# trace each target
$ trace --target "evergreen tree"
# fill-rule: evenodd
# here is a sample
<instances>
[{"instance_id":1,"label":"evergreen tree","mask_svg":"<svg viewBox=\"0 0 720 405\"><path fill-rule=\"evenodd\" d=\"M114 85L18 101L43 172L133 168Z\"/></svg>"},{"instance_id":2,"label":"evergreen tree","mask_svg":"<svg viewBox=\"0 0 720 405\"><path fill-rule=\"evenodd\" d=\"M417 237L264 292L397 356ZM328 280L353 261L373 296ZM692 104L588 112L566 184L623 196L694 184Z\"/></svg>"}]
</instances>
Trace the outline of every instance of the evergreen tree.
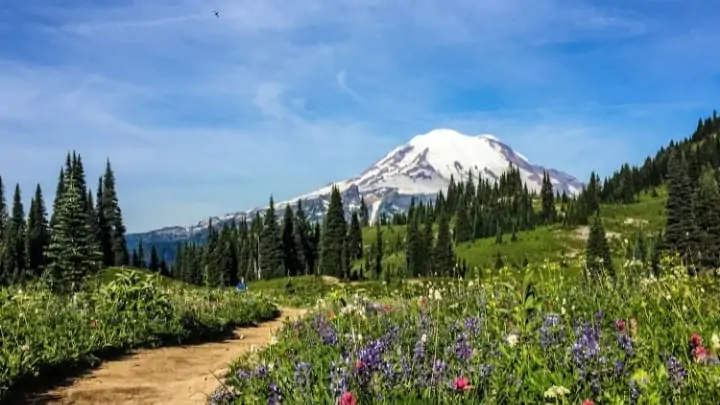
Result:
<instances>
[{"instance_id":1,"label":"evergreen tree","mask_svg":"<svg viewBox=\"0 0 720 405\"><path fill-rule=\"evenodd\" d=\"M65 182L65 172L62 168L59 174L58 181L56 187L55 195L53 203L53 207L49 225L50 229L54 228L55 223L61 196L62 196Z\"/></svg>"},{"instance_id":2,"label":"evergreen tree","mask_svg":"<svg viewBox=\"0 0 720 405\"><path fill-rule=\"evenodd\" d=\"M455 236L455 242L458 243L466 242L472 240L473 234L473 225L470 218L469 211L468 213L469 208L467 203L461 201L458 207L456 220L454 238Z\"/></svg>"},{"instance_id":3,"label":"evergreen tree","mask_svg":"<svg viewBox=\"0 0 720 405\"><path fill-rule=\"evenodd\" d=\"M25 215L21 197L19 184L16 184L13 200L12 212L5 230L4 244L3 267L5 271L10 277L12 283L19 283L26 281L26 268L27 260L25 247L26 235L26 230Z\"/></svg>"},{"instance_id":4,"label":"evergreen tree","mask_svg":"<svg viewBox=\"0 0 720 405\"><path fill-rule=\"evenodd\" d=\"M547 224L554 222L557 215L555 205L555 196L553 192L553 188L550 176L547 172L543 173L542 185L540 193L541 199L541 211L540 216L543 222Z\"/></svg>"},{"instance_id":5,"label":"evergreen tree","mask_svg":"<svg viewBox=\"0 0 720 405\"><path fill-rule=\"evenodd\" d=\"M278 224L273 198L271 195L268 209L266 210L260 238L259 255L260 267L263 278L274 278L283 277L285 274L283 256L282 236Z\"/></svg>"},{"instance_id":6,"label":"evergreen tree","mask_svg":"<svg viewBox=\"0 0 720 405\"><path fill-rule=\"evenodd\" d=\"M160 262L158 254L155 246L153 245L152 244L151 249L150 258L148 266L148 269L152 272L159 272L160 268Z\"/></svg>"},{"instance_id":7,"label":"evergreen tree","mask_svg":"<svg viewBox=\"0 0 720 405\"><path fill-rule=\"evenodd\" d=\"M362 258L363 252L363 247L362 232L359 218L357 212L353 212L351 216L351 220L348 235L348 252L350 260L357 260Z\"/></svg>"},{"instance_id":8,"label":"evergreen tree","mask_svg":"<svg viewBox=\"0 0 720 405\"><path fill-rule=\"evenodd\" d=\"M303 274L308 275L314 272L314 256L313 247L311 243L312 236L311 234L312 230L308 222L303 209L301 200L298 199L294 217L295 224L293 229L297 255Z\"/></svg>"},{"instance_id":9,"label":"evergreen tree","mask_svg":"<svg viewBox=\"0 0 720 405\"><path fill-rule=\"evenodd\" d=\"M138 243L137 252L137 262L135 266L135 267L142 268L146 268L146 259L142 239L140 239Z\"/></svg>"},{"instance_id":10,"label":"evergreen tree","mask_svg":"<svg viewBox=\"0 0 720 405\"><path fill-rule=\"evenodd\" d=\"M128 254L125 237L126 230L123 219L122 214L117 195L115 177L109 159L106 162L106 168L103 179L102 204L102 209L105 217L112 229L111 236L111 241L112 261L115 266L121 266L128 263Z\"/></svg>"},{"instance_id":11,"label":"evergreen tree","mask_svg":"<svg viewBox=\"0 0 720 405\"><path fill-rule=\"evenodd\" d=\"M695 205L695 214L697 221L697 228L699 232L700 252L700 266L713 269L720 266L720 189L714 175L712 169L706 168L699 179L699 186L696 190L694 199Z\"/></svg>"},{"instance_id":12,"label":"evergreen tree","mask_svg":"<svg viewBox=\"0 0 720 405\"><path fill-rule=\"evenodd\" d=\"M103 176L98 178L98 185L96 197L96 205L95 209L96 217L96 229L98 233L97 237L99 246L103 256L103 264L106 268L115 264L113 252L113 227L107 215L112 211L114 216L114 211L107 206L110 202L103 194L104 188Z\"/></svg>"},{"instance_id":13,"label":"evergreen tree","mask_svg":"<svg viewBox=\"0 0 720 405\"><path fill-rule=\"evenodd\" d=\"M423 236L419 228L419 219L417 214L410 216L406 229L405 244L406 270L406 274L411 277L417 277L420 275L422 265L421 260L423 259L421 250L422 248L422 240ZM413 202L411 202L411 207L413 206Z\"/></svg>"},{"instance_id":14,"label":"evergreen tree","mask_svg":"<svg viewBox=\"0 0 720 405\"><path fill-rule=\"evenodd\" d=\"M140 260L137 249L133 249L131 258L130 262L130 266L136 268L140 268L141 266ZM189 278L185 278L187 279L183 280L190 283L191 282Z\"/></svg>"},{"instance_id":15,"label":"evergreen tree","mask_svg":"<svg viewBox=\"0 0 720 405\"><path fill-rule=\"evenodd\" d=\"M287 205L284 212L282 236L282 247L284 260L284 266L286 274L290 276L295 276L300 275L303 267L298 257L298 245L295 238L295 229L294 231L295 220L291 206Z\"/></svg>"},{"instance_id":16,"label":"evergreen tree","mask_svg":"<svg viewBox=\"0 0 720 405\"><path fill-rule=\"evenodd\" d=\"M455 258L449 226L448 214L442 214L439 219L437 240L433 252L433 266L434 270L443 276L448 276L454 267L455 263Z\"/></svg>"},{"instance_id":17,"label":"evergreen tree","mask_svg":"<svg viewBox=\"0 0 720 405\"><path fill-rule=\"evenodd\" d=\"M86 277L96 271L101 264L101 253L97 250L94 238L93 230L87 217L86 202L86 192L79 187L78 180L71 163L66 169L62 191L55 216L56 220L51 233L51 242L48 248L48 257L50 261L48 268L48 280L53 288L60 291L69 292L79 291Z\"/></svg>"},{"instance_id":18,"label":"evergreen tree","mask_svg":"<svg viewBox=\"0 0 720 405\"><path fill-rule=\"evenodd\" d=\"M27 247L29 276L32 278L39 277L44 272L46 251L50 241L47 214L40 184L38 184L35 191L35 195L31 202L30 210L28 218L27 231Z\"/></svg>"},{"instance_id":19,"label":"evergreen tree","mask_svg":"<svg viewBox=\"0 0 720 405\"><path fill-rule=\"evenodd\" d=\"M375 231L376 229L376 238L374 246L374 261L373 266L374 272L377 278L381 278L384 270L382 264L382 260L384 253L383 237L383 233L380 224L376 222Z\"/></svg>"},{"instance_id":20,"label":"evergreen tree","mask_svg":"<svg viewBox=\"0 0 720 405\"><path fill-rule=\"evenodd\" d=\"M359 219L363 228L369 226L369 215L368 208L365 202L364 197L361 196L360 207L360 212L359 216L361 217Z\"/></svg>"},{"instance_id":21,"label":"evergreen tree","mask_svg":"<svg viewBox=\"0 0 720 405\"><path fill-rule=\"evenodd\" d=\"M323 233L320 239L321 246L320 251L320 274L342 278L345 274L344 262L342 253L345 242L347 224L344 217L344 212L341 197L338 188L334 186L332 190L328 209L326 214L322 231Z\"/></svg>"},{"instance_id":22,"label":"evergreen tree","mask_svg":"<svg viewBox=\"0 0 720 405\"><path fill-rule=\"evenodd\" d=\"M668 196L666 206L667 213L665 242L667 247L674 252L678 252L686 263L690 265L696 250L695 241L697 234L693 210L693 191L687 171L687 163L682 155L672 154L668 163Z\"/></svg>"},{"instance_id":23,"label":"evergreen tree","mask_svg":"<svg viewBox=\"0 0 720 405\"><path fill-rule=\"evenodd\" d=\"M611 277L615 277L614 267L612 261L612 256L606 236L604 228L599 216L596 214L594 220L590 226L586 249L586 262L587 274L590 279L598 280L603 273Z\"/></svg>"},{"instance_id":24,"label":"evergreen tree","mask_svg":"<svg viewBox=\"0 0 720 405\"><path fill-rule=\"evenodd\" d=\"M421 252L418 262L420 265L417 271L419 275L426 277L430 275L434 259L432 254L434 243L433 221L431 215L427 215L425 219L423 229L421 234L419 251Z\"/></svg>"}]
</instances>

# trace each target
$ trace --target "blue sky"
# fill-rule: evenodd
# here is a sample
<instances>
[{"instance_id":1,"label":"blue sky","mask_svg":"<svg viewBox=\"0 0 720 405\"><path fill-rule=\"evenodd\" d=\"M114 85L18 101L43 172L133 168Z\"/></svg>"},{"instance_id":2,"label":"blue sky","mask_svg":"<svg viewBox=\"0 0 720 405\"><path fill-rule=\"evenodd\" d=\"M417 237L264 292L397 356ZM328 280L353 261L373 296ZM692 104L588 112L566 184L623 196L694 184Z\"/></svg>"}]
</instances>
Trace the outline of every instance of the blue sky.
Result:
<instances>
[{"instance_id":1,"label":"blue sky","mask_svg":"<svg viewBox=\"0 0 720 405\"><path fill-rule=\"evenodd\" d=\"M116 169L120 198L129 231L142 231L168 225L193 224L206 217L262 205L272 192L279 201L357 174L391 149L435 127L450 127L466 133L492 133L537 163L563 170L585 179L593 168L605 176L625 161L639 162L670 139L689 135L698 119L720 106L720 30L716 26L720 8L718 0L436 0L261 0L66 1L61 7L49 0L5 0L0 7L0 172L9 190L19 181L27 198L38 180L51 202L58 172L67 150L76 149L82 154L93 186L108 155Z\"/></svg>"}]
</instances>

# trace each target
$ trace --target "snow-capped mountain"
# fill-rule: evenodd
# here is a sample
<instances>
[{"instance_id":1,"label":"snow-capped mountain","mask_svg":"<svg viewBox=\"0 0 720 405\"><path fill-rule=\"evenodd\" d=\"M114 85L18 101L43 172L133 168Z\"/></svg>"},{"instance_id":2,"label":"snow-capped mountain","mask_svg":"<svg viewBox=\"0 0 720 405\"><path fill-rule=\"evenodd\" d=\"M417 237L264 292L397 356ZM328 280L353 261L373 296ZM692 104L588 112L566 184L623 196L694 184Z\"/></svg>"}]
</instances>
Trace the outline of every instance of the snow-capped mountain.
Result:
<instances>
[{"instance_id":1,"label":"snow-capped mountain","mask_svg":"<svg viewBox=\"0 0 720 405\"><path fill-rule=\"evenodd\" d=\"M288 204L294 205L300 199L309 219L320 220L326 212L333 184L339 188L347 213L359 208L361 197L365 200L372 220L384 213L389 215L407 210L413 196L417 200L432 200L440 190L446 190L452 176L457 180L466 178L469 171L473 173L474 178L482 177L497 180L510 164L519 169L523 180L531 190L540 190L544 170L549 173L555 190L575 195L582 189L583 183L569 174L533 164L526 158L492 135L469 136L450 129L437 129L424 134L415 136L407 144L397 147L357 176L347 180L333 183L313 192L276 204L276 209L281 210ZM164 228L142 234L128 235L131 246L140 237L145 242L161 241L166 242L182 240L200 234L208 226L208 221L203 221L194 226ZM215 223L221 223L247 216L248 218L264 211L266 207L210 218Z\"/></svg>"}]
</instances>

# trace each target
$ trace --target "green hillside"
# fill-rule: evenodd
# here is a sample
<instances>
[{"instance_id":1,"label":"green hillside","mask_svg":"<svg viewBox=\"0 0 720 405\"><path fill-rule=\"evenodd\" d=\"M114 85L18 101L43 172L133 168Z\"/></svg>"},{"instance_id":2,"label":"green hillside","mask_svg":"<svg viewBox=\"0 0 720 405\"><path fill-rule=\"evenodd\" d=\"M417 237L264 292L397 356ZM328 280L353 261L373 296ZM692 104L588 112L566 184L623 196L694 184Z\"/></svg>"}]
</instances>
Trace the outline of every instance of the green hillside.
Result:
<instances>
[{"instance_id":1,"label":"green hillside","mask_svg":"<svg viewBox=\"0 0 720 405\"><path fill-rule=\"evenodd\" d=\"M486 271L493 269L499 254L509 267L520 267L526 260L531 263L547 260L560 262L574 258L584 253L588 232L588 226L579 226L567 227L558 225L540 226L532 230L517 232L515 241L511 241L511 235L503 235L503 242L497 245L495 237L483 238L470 242L457 244L456 251L458 258L466 260L470 269L477 268ZM621 261L623 254L623 242L627 239L629 245L641 229L648 234L661 230L665 223L665 208L667 193L664 187L660 187L654 192L642 192L638 198L638 202L631 204L601 204L600 213L617 262ZM402 240L405 236L407 226L389 225L382 227L384 243L392 245L398 238ZM405 262L405 252L399 251L387 255L382 262L388 267L403 267ZM363 229L363 242L366 247L376 240L376 228L371 226ZM568 268L568 274L576 274L578 269ZM360 266L360 260L355 264Z\"/></svg>"}]
</instances>

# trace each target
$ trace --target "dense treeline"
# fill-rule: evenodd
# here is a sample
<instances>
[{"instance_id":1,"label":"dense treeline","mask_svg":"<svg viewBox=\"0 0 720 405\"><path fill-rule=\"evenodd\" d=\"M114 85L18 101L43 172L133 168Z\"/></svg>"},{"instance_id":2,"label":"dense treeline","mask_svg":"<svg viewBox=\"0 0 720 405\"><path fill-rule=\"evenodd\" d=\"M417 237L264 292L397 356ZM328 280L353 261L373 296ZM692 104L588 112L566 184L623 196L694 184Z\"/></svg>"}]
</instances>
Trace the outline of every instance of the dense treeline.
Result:
<instances>
[{"instance_id":1,"label":"dense treeline","mask_svg":"<svg viewBox=\"0 0 720 405\"><path fill-rule=\"evenodd\" d=\"M692 272L710 268L717 268L720 264L720 193L718 186L720 175L720 118L715 111L712 116L699 120L696 130L691 136L679 142L671 141L668 146L660 149L654 157L647 157L641 167L624 165L604 182L600 195L601 201L608 203L633 203L640 191L650 191L655 193L658 186L666 183L668 194L666 209L667 218L664 232L651 236L649 246L639 238L636 244L641 244L633 258L651 262L653 268L657 272L660 253L667 252L679 255Z\"/></svg>"},{"instance_id":2,"label":"dense treeline","mask_svg":"<svg viewBox=\"0 0 720 405\"><path fill-rule=\"evenodd\" d=\"M125 239L125 229L116 191L114 174L108 159L104 175L100 177L95 200L91 190L86 183L85 171L80 155L73 152L67 155L65 165L60 171L56 193L52 208L52 215L48 221L46 207L41 187L37 185L26 217L19 184L15 186L12 205L8 207L3 183L0 177L0 285L18 284L40 279L56 292L73 292L80 289L86 277L107 266L128 264L128 255Z\"/></svg>"}]
</instances>

